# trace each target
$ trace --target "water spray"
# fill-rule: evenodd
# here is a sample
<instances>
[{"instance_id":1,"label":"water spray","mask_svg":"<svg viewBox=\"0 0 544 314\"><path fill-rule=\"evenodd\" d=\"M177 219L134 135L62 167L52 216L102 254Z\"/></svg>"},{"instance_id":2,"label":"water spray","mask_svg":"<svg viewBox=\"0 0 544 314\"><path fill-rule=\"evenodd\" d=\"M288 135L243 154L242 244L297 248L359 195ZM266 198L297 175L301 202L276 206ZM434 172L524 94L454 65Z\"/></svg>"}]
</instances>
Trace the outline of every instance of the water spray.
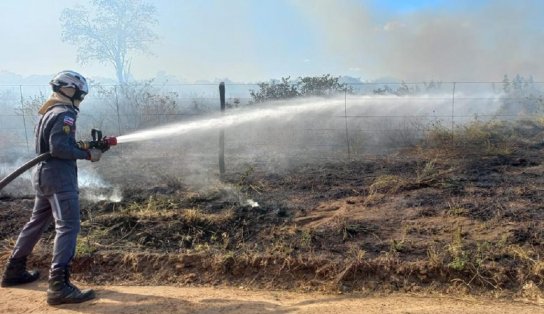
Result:
<instances>
[{"instance_id":1,"label":"water spray","mask_svg":"<svg viewBox=\"0 0 544 314\"><path fill-rule=\"evenodd\" d=\"M135 132L130 134L122 135L117 138L118 143L125 143L143 141L154 139L165 138L172 136L177 136L193 132L218 129L235 126L264 119L268 119L289 118L294 116L313 112L317 112L337 108L344 104L344 100L332 99L322 100L309 99L290 105L281 105L266 107L260 107L247 110L241 110L210 118L192 121L186 121Z\"/></svg>"},{"instance_id":2,"label":"water spray","mask_svg":"<svg viewBox=\"0 0 544 314\"><path fill-rule=\"evenodd\" d=\"M238 126L242 124L264 120L279 119L286 120L298 115L323 112L342 108L345 114L346 106L355 107L359 110L363 110L367 116L388 116L392 110L396 112L394 116L401 115L396 111L402 111L411 116L432 118L436 116L445 115L434 108L432 103L426 106L421 105L421 99L434 99L434 98L418 97L415 102L392 106L384 106L382 102L372 102L377 97L371 96L359 96L356 100L346 104L346 98L317 99L319 98L299 100L288 104L272 103L268 106L261 106L249 109L242 109L223 114L196 120L180 122L122 135L118 137L102 137L100 130L92 130L91 134L94 140L85 142L78 142L79 147L83 149L97 148L104 151L118 144L145 141L184 135L194 132L201 132ZM0 182L0 190L22 173L38 163L51 157L49 153L38 156L25 164ZM496 107L491 104L499 104L497 96L489 98L493 101L485 106L490 114L496 112ZM403 99L397 96L385 96L377 98L380 100ZM449 96L436 98L443 101L439 104L444 105L444 101L449 99ZM446 105L441 108L450 108ZM408 97L406 101L411 101Z\"/></svg>"},{"instance_id":3,"label":"water spray","mask_svg":"<svg viewBox=\"0 0 544 314\"><path fill-rule=\"evenodd\" d=\"M102 137L102 132L96 129L92 129L91 132L92 141L79 141L77 144L80 149L87 150L92 148L99 149L103 152L107 151L111 146L117 145L117 138L112 136L108 136ZM29 161L19 168L0 181L0 190L1 190L16 178L26 171L34 166L40 162L47 160L51 157L51 153L47 152L39 155L33 159Z\"/></svg>"},{"instance_id":4,"label":"water spray","mask_svg":"<svg viewBox=\"0 0 544 314\"><path fill-rule=\"evenodd\" d=\"M79 141L77 144L79 148L84 150L95 148L102 150L104 152L112 146L123 143L134 142L166 137L176 135L181 135L189 132L233 126L252 121L265 118L277 118L286 117L313 111L318 111L333 108L343 102L336 100L317 101L313 100L308 100L294 105L280 106L272 108L260 108L252 110L244 111L229 115L188 122L183 122L128 134L117 137L109 136L102 137L101 131L96 129L91 130L92 141ZM0 181L0 190L20 175L40 162L49 159L52 155L49 153L44 153L29 161L9 175Z\"/></svg>"}]
</instances>

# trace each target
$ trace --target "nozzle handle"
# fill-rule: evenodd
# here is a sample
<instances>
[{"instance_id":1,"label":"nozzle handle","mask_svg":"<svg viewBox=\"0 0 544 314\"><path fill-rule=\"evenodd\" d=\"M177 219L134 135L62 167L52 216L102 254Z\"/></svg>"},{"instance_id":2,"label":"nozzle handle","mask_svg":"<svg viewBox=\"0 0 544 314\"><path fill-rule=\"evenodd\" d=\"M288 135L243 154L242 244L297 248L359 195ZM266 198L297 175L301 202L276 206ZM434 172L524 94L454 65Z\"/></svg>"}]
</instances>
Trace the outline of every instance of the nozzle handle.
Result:
<instances>
[{"instance_id":1,"label":"nozzle handle","mask_svg":"<svg viewBox=\"0 0 544 314\"><path fill-rule=\"evenodd\" d=\"M93 141L100 141L102 138L102 134L101 130L95 129L94 128L91 130L91 134Z\"/></svg>"}]
</instances>

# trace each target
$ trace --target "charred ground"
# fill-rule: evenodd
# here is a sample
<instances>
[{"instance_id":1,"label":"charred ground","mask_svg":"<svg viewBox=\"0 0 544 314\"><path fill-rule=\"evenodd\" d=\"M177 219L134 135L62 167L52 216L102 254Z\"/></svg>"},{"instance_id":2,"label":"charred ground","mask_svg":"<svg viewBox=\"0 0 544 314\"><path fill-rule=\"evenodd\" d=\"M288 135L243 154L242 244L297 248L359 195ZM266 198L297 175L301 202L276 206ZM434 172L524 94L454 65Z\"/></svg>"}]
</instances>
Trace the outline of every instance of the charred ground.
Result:
<instances>
[{"instance_id":1,"label":"charred ground","mask_svg":"<svg viewBox=\"0 0 544 314\"><path fill-rule=\"evenodd\" d=\"M109 283L204 285L221 284L263 288L335 291L456 291L537 297L544 286L544 205L543 125L532 120L513 123L476 123L460 128L453 134L442 129L433 130L421 144L392 155L341 162L315 163L294 166L282 172L265 172L246 165L228 173L222 180L204 190L186 186L177 179L154 186L125 188L122 202L82 202L83 220L77 255L73 267L77 278L94 284ZM3 244L2 262L6 260L16 236L30 214L32 199L3 197L0 234ZM50 228L31 259L43 268L47 267L53 232Z\"/></svg>"}]
</instances>

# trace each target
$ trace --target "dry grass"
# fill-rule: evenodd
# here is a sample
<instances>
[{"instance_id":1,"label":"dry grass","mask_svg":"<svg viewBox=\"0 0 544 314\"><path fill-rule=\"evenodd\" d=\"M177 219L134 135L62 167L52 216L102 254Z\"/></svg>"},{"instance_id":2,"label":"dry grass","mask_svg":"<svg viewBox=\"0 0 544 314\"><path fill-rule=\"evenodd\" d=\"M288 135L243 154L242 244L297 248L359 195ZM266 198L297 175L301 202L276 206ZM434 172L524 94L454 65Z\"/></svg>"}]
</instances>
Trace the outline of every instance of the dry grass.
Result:
<instances>
[{"instance_id":1,"label":"dry grass","mask_svg":"<svg viewBox=\"0 0 544 314\"><path fill-rule=\"evenodd\" d=\"M374 182L370 185L369 190L369 195L379 193L383 194L390 193L395 193L402 185L404 181L401 177L394 175L383 175L376 178Z\"/></svg>"},{"instance_id":2,"label":"dry grass","mask_svg":"<svg viewBox=\"0 0 544 314\"><path fill-rule=\"evenodd\" d=\"M457 288L470 292L492 291L498 293L524 291L534 292L544 287L544 240L542 206L544 199L544 169L541 165L544 147L540 146L541 125L534 123L529 130L515 125L479 122L457 129L453 135L447 130L437 129L430 133L425 145L403 152L401 157L310 165L291 169L289 174L265 174L247 166L239 173L226 174L226 186L213 186L204 192L187 188L164 192L137 190L117 206L98 205L83 223L83 231L78 244L79 262L103 268L102 275L114 269L123 269L122 278L144 282L159 280L156 274L169 274L168 283L237 284L271 288L379 290L383 286L390 290L431 289L446 291ZM0 213L4 227L19 217L20 211L10 209ZM246 204L247 199L255 199L261 206L254 208ZM102 280L117 280L112 275Z\"/></svg>"}]
</instances>

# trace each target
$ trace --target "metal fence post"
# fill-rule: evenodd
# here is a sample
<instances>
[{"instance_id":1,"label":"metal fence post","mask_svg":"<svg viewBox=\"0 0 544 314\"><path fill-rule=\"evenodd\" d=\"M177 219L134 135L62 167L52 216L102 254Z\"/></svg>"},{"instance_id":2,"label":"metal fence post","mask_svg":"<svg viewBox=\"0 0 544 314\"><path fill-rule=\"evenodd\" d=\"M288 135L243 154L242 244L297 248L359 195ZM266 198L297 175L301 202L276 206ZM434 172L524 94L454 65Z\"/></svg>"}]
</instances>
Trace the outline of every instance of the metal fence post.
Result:
<instances>
[{"instance_id":1,"label":"metal fence post","mask_svg":"<svg viewBox=\"0 0 544 314\"><path fill-rule=\"evenodd\" d=\"M223 178L225 171L225 162L224 158L225 144L225 134L224 129L220 129L219 142L219 169L221 178ZM225 86L224 82L219 83L220 103L220 108L222 113L224 113L225 109Z\"/></svg>"}]
</instances>

